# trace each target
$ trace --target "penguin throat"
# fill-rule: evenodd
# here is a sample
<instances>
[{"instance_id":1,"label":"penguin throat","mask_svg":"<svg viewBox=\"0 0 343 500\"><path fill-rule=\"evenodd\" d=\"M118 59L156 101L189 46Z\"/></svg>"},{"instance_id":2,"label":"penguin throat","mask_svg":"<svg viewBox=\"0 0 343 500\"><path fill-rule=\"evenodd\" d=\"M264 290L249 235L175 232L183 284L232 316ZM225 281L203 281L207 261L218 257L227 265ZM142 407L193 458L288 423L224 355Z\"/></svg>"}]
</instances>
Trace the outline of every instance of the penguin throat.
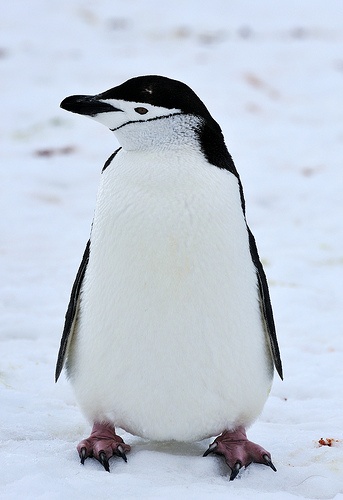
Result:
<instances>
[{"instance_id":1,"label":"penguin throat","mask_svg":"<svg viewBox=\"0 0 343 500\"><path fill-rule=\"evenodd\" d=\"M186 145L193 146L199 149L199 131L202 125L202 119L193 115L177 113L167 116L159 117L150 120L129 122L114 130L113 131L123 149L130 151L139 150L166 149Z\"/></svg>"}]
</instances>

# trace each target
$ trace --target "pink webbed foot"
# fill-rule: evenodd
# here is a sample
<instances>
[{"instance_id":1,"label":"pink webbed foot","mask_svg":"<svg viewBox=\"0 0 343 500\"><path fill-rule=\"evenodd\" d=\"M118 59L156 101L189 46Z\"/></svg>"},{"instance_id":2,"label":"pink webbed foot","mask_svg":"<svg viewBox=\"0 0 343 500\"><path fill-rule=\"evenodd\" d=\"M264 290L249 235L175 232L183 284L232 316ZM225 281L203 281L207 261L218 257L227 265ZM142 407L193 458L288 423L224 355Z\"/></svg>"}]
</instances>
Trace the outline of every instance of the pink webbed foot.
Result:
<instances>
[{"instance_id":1,"label":"pink webbed foot","mask_svg":"<svg viewBox=\"0 0 343 500\"><path fill-rule=\"evenodd\" d=\"M246 467L252 462L259 463L269 466L276 472L276 469L273 463L272 464L270 453L259 445L248 440L246 434L244 427L239 427L233 431L224 431L221 435L217 437L204 454L203 456L206 456L212 453L224 456L225 460L231 471L230 480L234 480L243 466Z\"/></svg>"},{"instance_id":2,"label":"pink webbed foot","mask_svg":"<svg viewBox=\"0 0 343 500\"><path fill-rule=\"evenodd\" d=\"M116 455L122 458L126 463L127 461L126 453L130 451L130 446L124 443L123 439L115 433L115 428L110 423L94 423L90 437L81 441L78 445L77 448L82 465L84 463L86 458L93 457L99 461L107 472L110 472L109 464L109 460L112 456Z\"/></svg>"}]
</instances>

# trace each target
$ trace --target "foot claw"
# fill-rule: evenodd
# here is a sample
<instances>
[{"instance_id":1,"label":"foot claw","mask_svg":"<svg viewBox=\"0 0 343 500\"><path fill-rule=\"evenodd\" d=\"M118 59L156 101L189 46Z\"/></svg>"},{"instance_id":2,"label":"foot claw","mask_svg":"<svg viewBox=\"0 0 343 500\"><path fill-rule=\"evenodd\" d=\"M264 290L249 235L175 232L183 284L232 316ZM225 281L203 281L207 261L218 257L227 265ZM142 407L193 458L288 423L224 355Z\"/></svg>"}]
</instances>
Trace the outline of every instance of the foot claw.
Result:
<instances>
[{"instance_id":1,"label":"foot claw","mask_svg":"<svg viewBox=\"0 0 343 500\"><path fill-rule=\"evenodd\" d=\"M213 442L205 452L203 455L203 457L205 457L209 455L210 453L214 453L216 449L218 446L218 445L215 441L214 444Z\"/></svg>"},{"instance_id":2,"label":"foot claw","mask_svg":"<svg viewBox=\"0 0 343 500\"><path fill-rule=\"evenodd\" d=\"M266 465L270 467L271 467L274 472L277 472L277 470L273 463L272 462L270 457L266 454L264 454L263 457L264 460Z\"/></svg>"},{"instance_id":3,"label":"foot claw","mask_svg":"<svg viewBox=\"0 0 343 500\"><path fill-rule=\"evenodd\" d=\"M271 460L270 454L263 448L259 445L248 440L246 434L244 427L241 426L232 431L226 430L219 436L214 441L205 452L203 456L206 456L212 453L223 456L227 465L231 468L230 481L234 480L237 476L241 468L246 467L253 462L257 463L261 463L268 466L274 471L277 471Z\"/></svg>"},{"instance_id":4,"label":"foot claw","mask_svg":"<svg viewBox=\"0 0 343 500\"><path fill-rule=\"evenodd\" d=\"M127 457L124 451L122 446L120 444L117 448L117 455L121 457L126 463L127 461Z\"/></svg>"},{"instance_id":5,"label":"foot claw","mask_svg":"<svg viewBox=\"0 0 343 500\"><path fill-rule=\"evenodd\" d=\"M232 471L230 477L230 481L233 481L237 476L239 472L242 467L242 465L238 460L232 469Z\"/></svg>"},{"instance_id":6,"label":"foot claw","mask_svg":"<svg viewBox=\"0 0 343 500\"><path fill-rule=\"evenodd\" d=\"M106 455L104 451L101 451L99 454L99 459L98 457L99 462L103 465L104 469L108 472L110 472L109 463L109 462Z\"/></svg>"},{"instance_id":7,"label":"foot claw","mask_svg":"<svg viewBox=\"0 0 343 500\"><path fill-rule=\"evenodd\" d=\"M87 451L85 447L82 447L79 453L80 461L83 466L85 461L85 460L87 457Z\"/></svg>"},{"instance_id":8,"label":"foot claw","mask_svg":"<svg viewBox=\"0 0 343 500\"><path fill-rule=\"evenodd\" d=\"M123 439L115 433L115 429L113 425L108 423L101 423L95 422L93 426L92 432L89 438L83 440L78 444L77 448L81 462L81 464L84 464L86 459L92 457L98 460L107 472L110 472L109 459L115 455L121 457L126 463L127 461L126 453L130 451L130 446L124 443Z\"/></svg>"}]
</instances>

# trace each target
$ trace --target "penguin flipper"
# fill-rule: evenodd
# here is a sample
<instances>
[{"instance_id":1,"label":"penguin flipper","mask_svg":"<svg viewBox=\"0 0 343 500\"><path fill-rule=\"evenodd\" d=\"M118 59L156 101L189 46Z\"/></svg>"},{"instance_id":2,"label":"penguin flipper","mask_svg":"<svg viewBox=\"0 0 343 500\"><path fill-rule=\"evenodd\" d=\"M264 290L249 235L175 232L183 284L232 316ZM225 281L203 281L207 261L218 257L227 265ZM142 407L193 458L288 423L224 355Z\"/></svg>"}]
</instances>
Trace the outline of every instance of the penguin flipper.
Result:
<instances>
[{"instance_id":1,"label":"penguin flipper","mask_svg":"<svg viewBox=\"0 0 343 500\"><path fill-rule=\"evenodd\" d=\"M258 279L259 293L261 312L264 322L265 328L269 341L273 360L275 368L281 379L283 379L283 372L281 358L276 333L275 325L266 276L261 262L259 257L255 239L249 228L247 226L249 237L250 253L255 266Z\"/></svg>"},{"instance_id":2,"label":"penguin flipper","mask_svg":"<svg viewBox=\"0 0 343 500\"><path fill-rule=\"evenodd\" d=\"M60 345L57 361L55 375L55 381L56 383L64 366L67 352L67 347L73 333L78 311L79 303L79 299L81 287L85 273L88 264L90 248L90 239L86 246L81 263L76 276L72 289L69 303L65 317L65 322Z\"/></svg>"}]
</instances>

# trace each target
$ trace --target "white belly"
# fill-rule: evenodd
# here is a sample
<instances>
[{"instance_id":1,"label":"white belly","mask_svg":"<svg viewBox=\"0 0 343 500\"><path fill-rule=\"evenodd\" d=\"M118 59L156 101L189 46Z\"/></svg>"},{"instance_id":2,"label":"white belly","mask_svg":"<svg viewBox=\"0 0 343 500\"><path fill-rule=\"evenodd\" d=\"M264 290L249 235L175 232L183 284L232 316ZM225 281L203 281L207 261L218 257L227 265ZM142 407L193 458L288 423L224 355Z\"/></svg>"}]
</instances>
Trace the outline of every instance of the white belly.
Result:
<instances>
[{"instance_id":1,"label":"white belly","mask_svg":"<svg viewBox=\"0 0 343 500\"><path fill-rule=\"evenodd\" d=\"M176 155L172 163L169 154L156 163L149 154L127 153L122 150L102 176L91 239L90 259L83 285L78 326L70 354L71 378L79 403L90 420L108 420L134 434L157 440L195 440L214 435L239 424L249 425L261 411L271 386L272 367L259 310L256 273L250 256L247 232L241 208L237 178L228 172L209 165L196 152L190 152L187 163Z\"/></svg>"}]
</instances>

